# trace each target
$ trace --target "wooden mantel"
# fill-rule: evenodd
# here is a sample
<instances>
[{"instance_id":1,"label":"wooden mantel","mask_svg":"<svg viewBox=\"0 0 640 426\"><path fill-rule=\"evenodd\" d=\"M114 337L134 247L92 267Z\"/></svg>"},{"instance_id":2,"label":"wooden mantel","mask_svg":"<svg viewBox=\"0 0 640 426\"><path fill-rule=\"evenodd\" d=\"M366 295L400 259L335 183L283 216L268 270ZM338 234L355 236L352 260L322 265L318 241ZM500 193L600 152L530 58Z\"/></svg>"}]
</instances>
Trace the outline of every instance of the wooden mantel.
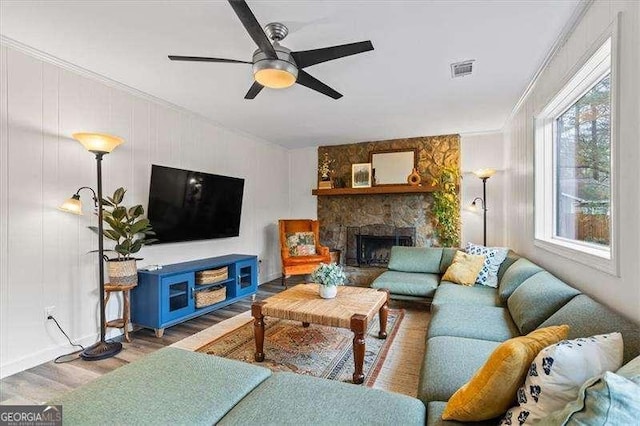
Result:
<instances>
[{"instance_id":1,"label":"wooden mantel","mask_svg":"<svg viewBox=\"0 0 640 426\"><path fill-rule=\"evenodd\" d=\"M408 185L384 185L367 188L344 188L322 189L312 189L312 194L319 196L333 196L356 195L396 194L413 194L434 192L437 188L433 186L425 185L416 186Z\"/></svg>"}]
</instances>

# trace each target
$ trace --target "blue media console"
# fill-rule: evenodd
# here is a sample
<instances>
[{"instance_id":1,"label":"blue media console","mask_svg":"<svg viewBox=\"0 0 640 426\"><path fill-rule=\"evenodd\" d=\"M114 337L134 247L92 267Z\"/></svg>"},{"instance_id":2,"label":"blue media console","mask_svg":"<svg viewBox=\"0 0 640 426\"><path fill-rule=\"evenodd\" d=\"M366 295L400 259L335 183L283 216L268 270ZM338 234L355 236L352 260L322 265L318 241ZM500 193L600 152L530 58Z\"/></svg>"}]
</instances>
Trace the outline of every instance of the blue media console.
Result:
<instances>
[{"instance_id":1,"label":"blue media console","mask_svg":"<svg viewBox=\"0 0 640 426\"><path fill-rule=\"evenodd\" d=\"M138 272L138 284L131 292L131 322L140 326L154 329L157 337L162 337L165 328L218 309L257 292L257 256L233 254L223 256L163 266L162 269L150 271L142 270ZM224 286L226 290L225 300L198 309L195 302L196 293ZM228 278L212 284L205 284L201 285L196 283L196 272L227 268Z\"/></svg>"}]
</instances>

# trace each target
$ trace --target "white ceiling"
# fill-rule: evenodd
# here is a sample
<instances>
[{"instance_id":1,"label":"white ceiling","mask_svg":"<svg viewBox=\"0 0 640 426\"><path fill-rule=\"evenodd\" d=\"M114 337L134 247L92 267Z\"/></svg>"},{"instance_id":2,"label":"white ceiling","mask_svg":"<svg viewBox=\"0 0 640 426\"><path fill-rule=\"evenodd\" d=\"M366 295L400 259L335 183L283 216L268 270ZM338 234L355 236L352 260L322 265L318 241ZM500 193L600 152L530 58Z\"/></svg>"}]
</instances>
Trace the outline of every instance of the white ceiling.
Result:
<instances>
[{"instance_id":1,"label":"white ceiling","mask_svg":"<svg viewBox=\"0 0 640 426\"><path fill-rule=\"evenodd\" d=\"M305 50L371 39L376 50L306 68L309 73L345 95L337 101L298 85L282 90L263 90L254 101L242 99L252 83L251 65L173 62L167 60L167 54L223 57L250 61L255 46L226 1L0 1L0 33L19 42L205 116L229 128L237 129L291 148L414 136L499 130L578 4L578 0L444 1L247 1L261 25L277 20L290 26L290 34L282 44L293 50ZM475 71L473 76L451 79L449 63L475 58Z\"/></svg>"}]
</instances>

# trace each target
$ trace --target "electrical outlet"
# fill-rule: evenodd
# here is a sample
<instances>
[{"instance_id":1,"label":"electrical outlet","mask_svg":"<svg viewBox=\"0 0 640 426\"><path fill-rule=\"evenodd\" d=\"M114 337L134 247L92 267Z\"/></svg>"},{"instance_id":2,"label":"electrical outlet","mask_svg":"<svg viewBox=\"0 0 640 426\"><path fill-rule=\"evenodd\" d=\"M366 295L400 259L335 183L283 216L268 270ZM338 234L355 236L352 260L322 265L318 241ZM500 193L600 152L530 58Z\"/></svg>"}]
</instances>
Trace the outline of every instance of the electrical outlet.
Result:
<instances>
[{"instance_id":1,"label":"electrical outlet","mask_svg":"<svg viewBox=\"0 0 640 426\"><path fill-rule=\"evenodd\" d=\"M49 316L54 316L55 314L55 306L49 306L44 308L44 317L46 322L49 318Z\"/></svg>"}]
</instances>

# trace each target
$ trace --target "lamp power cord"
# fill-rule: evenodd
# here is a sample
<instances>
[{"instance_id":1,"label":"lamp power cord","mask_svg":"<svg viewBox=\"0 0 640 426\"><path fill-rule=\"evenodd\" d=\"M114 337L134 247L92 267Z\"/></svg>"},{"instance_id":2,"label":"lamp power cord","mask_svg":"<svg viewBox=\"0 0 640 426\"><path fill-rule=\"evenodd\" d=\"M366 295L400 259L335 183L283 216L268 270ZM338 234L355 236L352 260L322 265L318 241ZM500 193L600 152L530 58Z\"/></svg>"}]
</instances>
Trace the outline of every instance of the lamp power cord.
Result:
<instances>
[{"instance_id":1,"label":"lamp power cord","mask_svg":"<svg viewBox=\"0 0 640 426\"><path fill-rule=\"evenodd\" d=\"M81 345L73 342L58 322L52 315L48 315L47 320L53 320L56 325L60 331L66 338L72 347L78 347L81 349L65 354L59 356L54 359L54 363L58 364L70 362L74 360L79 358L79 356L74 357L69 359L61 360L64 358L74 355L78 354L84 350L85 348Z\"/></svg>"}]
</instances>

